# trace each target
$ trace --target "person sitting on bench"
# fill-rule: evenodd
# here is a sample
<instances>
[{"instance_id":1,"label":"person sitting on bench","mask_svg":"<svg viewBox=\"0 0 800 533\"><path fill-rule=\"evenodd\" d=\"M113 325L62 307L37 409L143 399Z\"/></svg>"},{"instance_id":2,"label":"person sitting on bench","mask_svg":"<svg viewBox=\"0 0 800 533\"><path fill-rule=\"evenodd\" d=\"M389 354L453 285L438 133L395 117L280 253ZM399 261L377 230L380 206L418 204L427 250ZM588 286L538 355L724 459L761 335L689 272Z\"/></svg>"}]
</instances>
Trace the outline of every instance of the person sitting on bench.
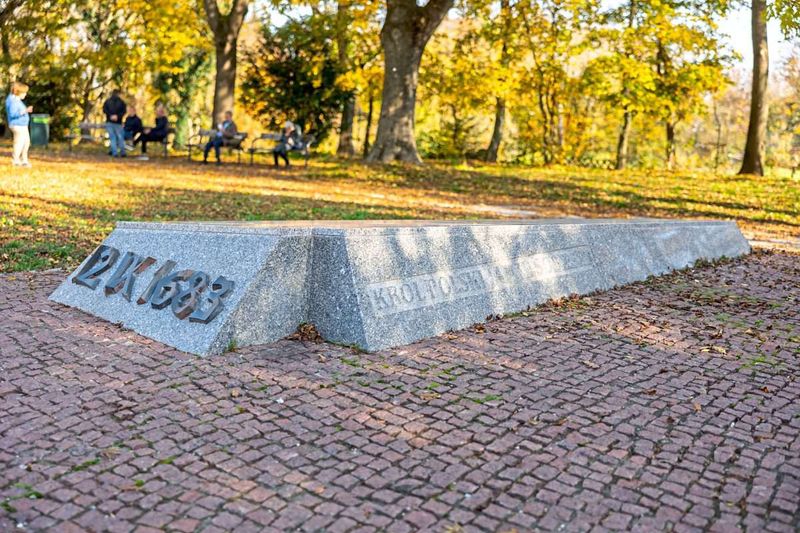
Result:
<instances>
[{"instance_id":1,"label":"person sitting on bench","mask_svg":"<svg viewBox=\"0 0 800 533\"><path fill-rule=\"evenodd\" d=\"M161 142L167 137L169 125L166 109L161 103L156 108L156 124L154 128L145 128L140 136L134 141L134 145L140 141L142 144L142 153L144 156L147 152L147 142Z\"/></svg>"},{"instance_id":2,"label":"person sitting on bench","mask_svg":"<svg viewBox=\"0 0 800 533\"><path fill-rule=\"evenodd\" d=\"M221 164L220 153L221 147L227 145L234 143L238 132L237 127L232 119L233 115L231 111L225 111L225 120L219 124L216 132L205 145L204 154L202 163L207 164L208 155L213 146L215 152L217 165Z\"/></svg>"},{"instance_id":3,"label":"person sitting on bench","mask_svg":"<svg viewBox=\"0 0 800 533\"><path fill-rule=\"evenodd\" d=\"M141 119L137 114L136 108L131 104L128 108L128 112L124 122L124 140L130 142L135 142L138 137L143 131L143 125ZM127 149L132 151L132 145Z\"/></svg>"},{"instance_id":4,"label":"person sitting on bench","mask_svg":"<svg viewBox=\"0 0 800 533\"><path fill-rule=\"evenodd\" d=\"M279 156L284 159L286 167L291 166L288 157L288 152L292 150L297 150L301 149L301 134L298 127L290 121L286 121L285 125L278 143L273 150L274 162L275 166L279 166Z\"/></svg>"}]
</instances>

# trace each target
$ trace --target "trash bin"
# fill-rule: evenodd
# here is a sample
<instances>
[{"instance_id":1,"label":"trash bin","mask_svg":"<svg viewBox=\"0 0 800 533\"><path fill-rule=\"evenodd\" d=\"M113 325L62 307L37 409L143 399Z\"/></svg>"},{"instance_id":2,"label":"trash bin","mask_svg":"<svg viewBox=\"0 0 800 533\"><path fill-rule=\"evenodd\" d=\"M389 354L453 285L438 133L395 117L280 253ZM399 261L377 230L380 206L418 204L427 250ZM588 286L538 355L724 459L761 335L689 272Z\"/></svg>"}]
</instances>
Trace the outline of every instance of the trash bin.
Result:
<instances>
[{"instance_id":1,"label":"trash bin","mask_svg":"<svg viewBox=\"0 0 800 533\"><path fill-rule=\"evenodd\" d=\"M32 146L47 146L49 142L49 130L50 114L32 114L30 124L30 137Z\"/></svg>"}]
</instances>

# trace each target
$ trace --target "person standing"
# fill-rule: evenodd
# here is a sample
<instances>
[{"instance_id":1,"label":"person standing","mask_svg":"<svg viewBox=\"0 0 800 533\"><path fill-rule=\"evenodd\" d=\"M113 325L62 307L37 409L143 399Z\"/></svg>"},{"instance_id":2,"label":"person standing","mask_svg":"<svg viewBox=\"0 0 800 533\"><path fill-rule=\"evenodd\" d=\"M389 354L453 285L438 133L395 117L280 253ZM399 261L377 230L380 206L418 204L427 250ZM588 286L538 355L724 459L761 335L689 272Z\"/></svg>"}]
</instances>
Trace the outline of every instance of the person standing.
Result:
<instances>
[{"instance_id":1,"label":"person standing","mask_svg":"<svg viewBox=\"0 0 800 533\"><path fill-rule=\"evenodd\" d=\"M166 108L161 104L156 105L156 114L155 127L151 128L144 128L143 132L134 142L134 146L140 141L142 145L142 159L146 159L147 147L147 142L158 142L162 141L167 137L169 130L169 122L167 116Z\"/></svg>"},{"instance_id":2,"label":"person standing","mask_svg":"<svg viewBox=\"0 0 800 533\"><path fill-rule=\"evenodd\" d=\"M238 132L237 127L232 118L233 116L232 111L225 111L225 120L219 124L217 130L209 140L205 146L204 153L203 164L207 164L208 155L212 147L214 147L217 165L221 164L220 153L221 147L230 143L234 140Z\"/></svg>"},{"instance_id":3,"label":"person standing","mask_svg":"<svg viewBox=\"0 0 800 533\"><path fill-rule=\"evenodd\" d=\"M12 132L13 138L12 165L17 166L31 167L28 158L28 153L30 145L30 135L29 131L30 115L34 109L30 106L26 106L23 102L29 89L27 85L19 82L13 82L5 103L7 122Z\"/></svg>"},{"instance_id":4,"label":"person standing","mask_svg":"<svg viewBox=\"0 0 800 533\"><path fill-rule=\"evenodd\" d=\"M103 103L103 111L106 116L106 122L105 126L109 136L111 152L112 157L126 157L125 148L124 130L122 124L123 118L127 110L125 102L119 97L120 91L114 88L109 98Z\"/></svg>"}]
</instances>

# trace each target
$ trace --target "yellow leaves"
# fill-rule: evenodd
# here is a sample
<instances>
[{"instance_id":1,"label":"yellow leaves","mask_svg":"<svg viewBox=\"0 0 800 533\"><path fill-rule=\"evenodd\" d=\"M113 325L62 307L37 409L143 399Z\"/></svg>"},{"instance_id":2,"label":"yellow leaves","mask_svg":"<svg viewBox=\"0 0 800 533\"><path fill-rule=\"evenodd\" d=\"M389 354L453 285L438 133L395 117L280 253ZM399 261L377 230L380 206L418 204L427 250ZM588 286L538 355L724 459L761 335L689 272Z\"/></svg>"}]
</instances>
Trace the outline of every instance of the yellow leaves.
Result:
<instances>
[{"instance_id":1,"label":"yellow leaves","mask_svg":"<svg viewBox=\"0 0 800 533\"><path fill-rule=\"evenodd\" d=\"M440 398L441 394L431 391L426 391L421 391L418 395L421 399L425 401L429 401Z\"/></svg>"},{"instance_id":2,"label":"yellow leaves","mask_svg":"<svg viewBox=\"0 0 800 533\"><path fill-rule=\"evenodd\" d=\"M725 347L716 345L710 346L704 346L700 348L700 352L704 353L708 353L712 352L717 353L723 355L727 355L728 351Z\"/></svg>"}]
</instances>

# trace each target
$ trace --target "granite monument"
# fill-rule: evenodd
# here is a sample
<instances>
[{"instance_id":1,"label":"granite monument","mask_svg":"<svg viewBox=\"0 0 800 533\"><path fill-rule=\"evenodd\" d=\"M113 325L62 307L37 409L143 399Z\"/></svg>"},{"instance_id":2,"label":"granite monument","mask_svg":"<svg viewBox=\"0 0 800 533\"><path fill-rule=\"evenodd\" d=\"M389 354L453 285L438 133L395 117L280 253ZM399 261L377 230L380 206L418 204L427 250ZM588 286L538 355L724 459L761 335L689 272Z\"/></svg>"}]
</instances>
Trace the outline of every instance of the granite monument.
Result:
<instances>
[{"instance_id":1,"label":"granite monument","mask_svg":"<svg viewBox=\"0 0 800 533\"><path fill-rule=\"evenodd\" d=\"M545 219L501 221L369 221L166 223L120 222L111 234L50 297L187 352L202 355L220 353L232 345L243 346L274 341L292 333L302 323L312 323L325 339L374 351L400 345L486 320L487 316L519 311L554 298L606 289L692 265L695 261L748 254L750 247L734 222L643 219Z\"/></svg>"}]
</instances>

